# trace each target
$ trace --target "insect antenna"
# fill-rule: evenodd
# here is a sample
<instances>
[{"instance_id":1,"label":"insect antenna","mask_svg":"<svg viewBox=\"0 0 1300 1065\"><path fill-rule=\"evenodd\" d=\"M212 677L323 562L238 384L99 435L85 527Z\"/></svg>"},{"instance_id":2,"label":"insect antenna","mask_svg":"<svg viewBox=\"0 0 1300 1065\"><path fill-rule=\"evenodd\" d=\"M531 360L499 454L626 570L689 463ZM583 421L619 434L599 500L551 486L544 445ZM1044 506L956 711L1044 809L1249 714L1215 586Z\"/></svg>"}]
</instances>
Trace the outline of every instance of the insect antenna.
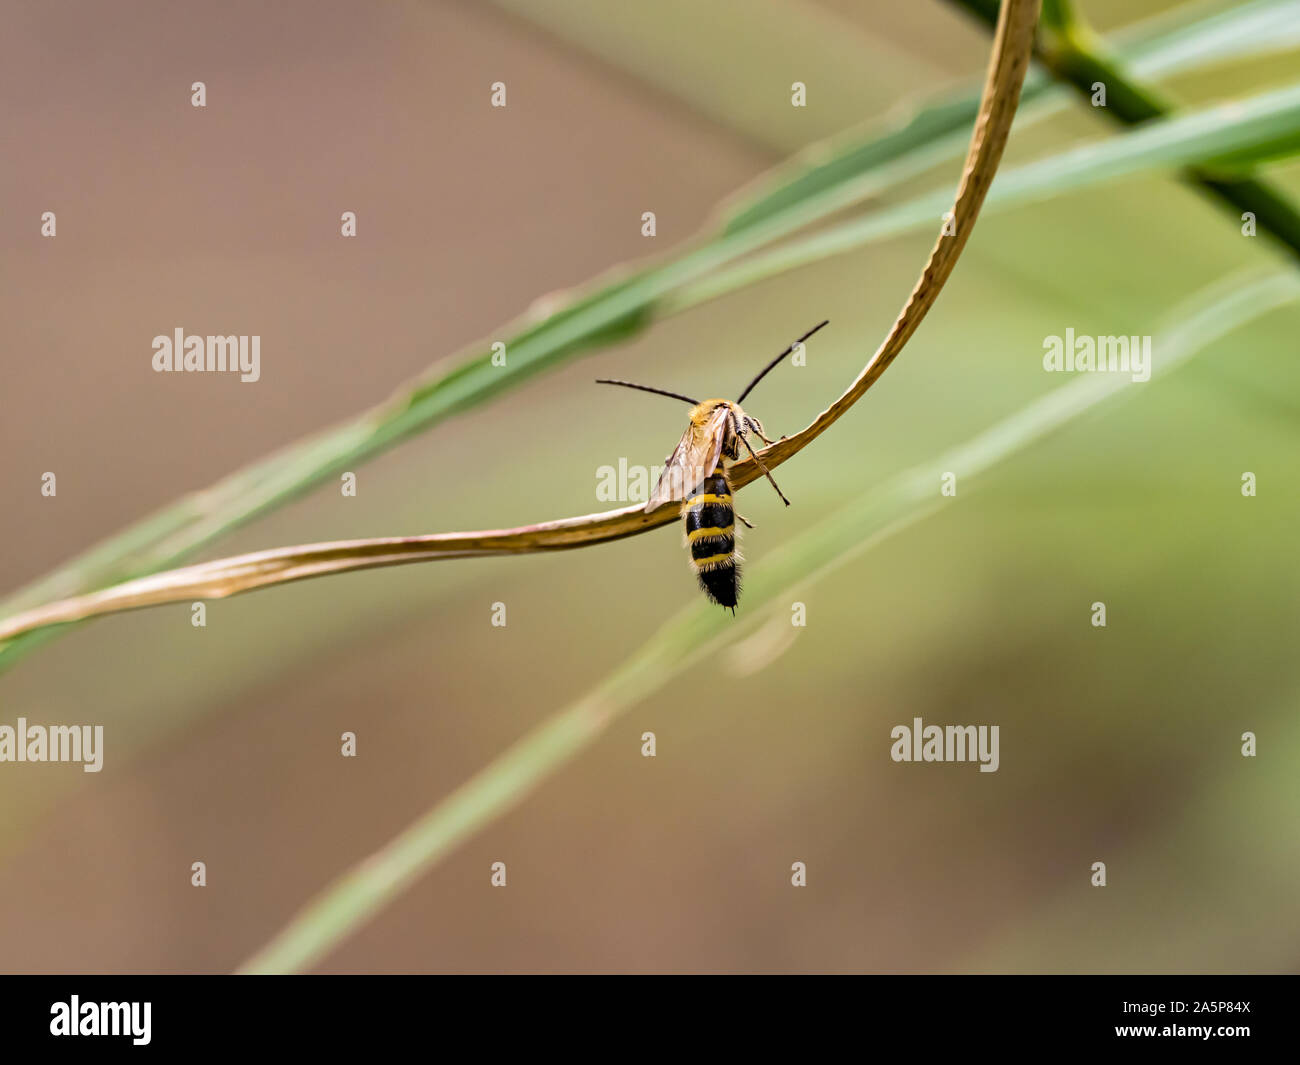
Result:
<instances>
[{"instance_id":1,"label":"insect antenna","mask_svg":"<svg viewBox=\"0 0 1300 1065\"><path fill-rule=\"evenodd\" d=\"M698 405L698 401L689 397L673 392L620 380L606 379L597 379L596 383L615 385L626 387L656 394L683 401L693 406Z\"/></svg>"},{"instance_id":2,"label":"insect antenna","mask_svg":"<svg viewBox=\"0 0 1300 1065\"><path fill-rule=\"evenodd\" d=\"M829 320L824 320L793 343L765 367L749 384L737 399L738 404L743 402L746 397L761 380L765 376L781 362L785 357L793 352L795 348L829 323Z\"/></svg>"}]
</instances>

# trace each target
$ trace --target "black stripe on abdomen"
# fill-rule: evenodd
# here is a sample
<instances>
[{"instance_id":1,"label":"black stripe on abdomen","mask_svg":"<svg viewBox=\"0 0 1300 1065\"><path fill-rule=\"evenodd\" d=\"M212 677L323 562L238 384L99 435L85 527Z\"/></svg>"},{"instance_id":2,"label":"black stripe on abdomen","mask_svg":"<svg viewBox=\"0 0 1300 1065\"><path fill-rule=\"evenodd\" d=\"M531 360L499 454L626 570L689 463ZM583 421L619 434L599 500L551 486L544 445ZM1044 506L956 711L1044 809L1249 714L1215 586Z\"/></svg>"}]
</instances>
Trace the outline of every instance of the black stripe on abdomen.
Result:
<instances>
[{"instance_id":1,"label":"black stripe on abdomen","mask_svg":"<svg viewBox=\"0 0 1300 1065\"><path fill-rule=\"evenodd\" d=\"M698 567L708 565L710 559L717 560L720 555L733 556L735 552L735 537L733 533L722 537L711 537L697 540L689 544L692 561Z\"/></svg>"},{"instance_id":2,"label":"black stripe on abdomen","mask_svg":"<svg viewBox=\"0 0 1300 1065\"><path fill-rule=\"evenodd\" d=\"M731 490L725 474L719 469L707 478L683 504L682 508L688 549L692 566L702 588L711 600L725 607L734 608L738 599L739 561L736 552L735 516L731 501Z\"/></svg>"}]
</instances>

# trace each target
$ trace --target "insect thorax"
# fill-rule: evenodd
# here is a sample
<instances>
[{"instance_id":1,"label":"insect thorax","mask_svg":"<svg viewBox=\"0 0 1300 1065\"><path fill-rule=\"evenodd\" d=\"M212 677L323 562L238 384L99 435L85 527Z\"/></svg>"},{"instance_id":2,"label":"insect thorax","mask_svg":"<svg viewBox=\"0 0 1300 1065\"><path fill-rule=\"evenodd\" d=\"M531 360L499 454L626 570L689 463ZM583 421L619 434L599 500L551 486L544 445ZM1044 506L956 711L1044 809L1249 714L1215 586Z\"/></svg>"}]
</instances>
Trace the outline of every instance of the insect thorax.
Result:
<instances>
[{"instance_id":1,"label":"insect thorax","mask_svg":"<svg viewBox=\"0 0 1300 1065\"><path fill-rule=\"evenodd\" d=\"M708 399L695 406L690 413L691 423L698 427L703 428L715 414L719 408L724 408L730 413L723 432L722 455L731 460L737 460L740 455L740 441L736 431L737 427L744 433L750 425L757 425L757 420L747 416L739 405L731 401L723 399Z\"/></svg>"}]
</instances>

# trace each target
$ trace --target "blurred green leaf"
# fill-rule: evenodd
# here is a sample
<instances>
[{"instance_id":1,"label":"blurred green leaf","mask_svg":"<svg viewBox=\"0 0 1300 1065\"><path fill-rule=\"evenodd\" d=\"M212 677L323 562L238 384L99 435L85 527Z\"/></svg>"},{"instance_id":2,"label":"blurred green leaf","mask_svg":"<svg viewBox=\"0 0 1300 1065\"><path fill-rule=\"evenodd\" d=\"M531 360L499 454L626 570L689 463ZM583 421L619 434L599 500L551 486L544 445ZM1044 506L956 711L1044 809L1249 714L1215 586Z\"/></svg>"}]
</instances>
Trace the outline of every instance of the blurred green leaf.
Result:
<instances>
[{"instance_id":1,"label":"blurred green leaf","mask_svg":"<svg viewBox=\"0 0 1300 1065\"><path fill-rule=\"evenodd\" d=\"M881 133L875 129L865 140L849 141L835 150L825 162L809 165L800 159L798 171L727 214L723 229L724 234L733 234L822 198L829 191L844 189L902 159L908 160L908 167L884 176L877 187L883 189L959 151L966 143L969 128L978 110L979 93L975 90L960 97L921 108L897 128ZM1027 101L1030 96L1028 84L1022 97ZM851 200L861 200L863 192L856 193ZM1039 92L1046 85L1040 77Z\"/></svg>"},{"instance_id":2,"label":"blurred green leaf","mask_svg":"<svg viewBox=\"0 0 1300 1065\"><path fill-rule=\"evenodd\" d=\"M879 124L799 156L775 170L754 192L738 197L724 216L724 232L735 232L787 210L816 202L829 192L851 190L832 201L844 207L896 186L965 148L965 133L978 110L979 86L973 86L957 95L933 102L881 131ZM1300 44L1300 0L1259 0L1204 17L1180 10L1117 36L1116 52L1136 76L1155 77L1194 72L1209 65L1286 50ZM1027 76L1015 125L1018 130L1065 110L1073 96L1038 67ZM989 10L995 16L998 2L990 0ZM872 183L854 186L868 176L875 179Z\"/></svg>"},{"instance_id":3,"label":"blurred green leaf","mask_svg":"<svg viewBox=\"0 0 1300 1065\"><path fill-rule=\"evenodd\" d=\"M1254 0L1247 3L1229 5L1226 10L1202 15L1203 5L1183 5L1128 34L1115 35L1115 53L1136 76L1156 77L1289 50L1300 46L1300 0Z\"/></svg>"},{"instance_id":4,"label":"blurred green leaf","mask_svg":"<svg viewBox=\"0 0 1300 1065\"><path fill-rule=\"evenodd\" d=\"M985 205L985 212L1023 205L1150 170L1202 163L1232 152L1270 151L1300 136L1300 84L1273 92L1143 125L1122 135L1061 153L1033 163L999 172ZM938 190L839 224L805 238L793 240L678 289L671 299L674 310L689 307L786 272L914 230L939 229L943 214L951 202L951 192Z\"/></svg>"}]
</instances>

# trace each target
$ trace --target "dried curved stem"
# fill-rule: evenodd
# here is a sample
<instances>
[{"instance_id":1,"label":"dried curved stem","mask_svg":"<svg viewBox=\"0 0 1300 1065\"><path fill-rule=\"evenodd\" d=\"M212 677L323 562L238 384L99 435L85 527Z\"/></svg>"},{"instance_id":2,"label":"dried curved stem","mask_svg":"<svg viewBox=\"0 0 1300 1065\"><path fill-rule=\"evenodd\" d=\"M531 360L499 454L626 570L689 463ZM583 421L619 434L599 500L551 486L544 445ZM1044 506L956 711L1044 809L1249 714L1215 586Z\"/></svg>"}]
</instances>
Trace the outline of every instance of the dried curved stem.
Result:
<instances>
[{"instance_id":1,"label":"dried curved stem","mask_svg":"<svg viewBox=\"0 0 1300 1065\"><path fill-rule=\"evenodd\" d=\"M273 549L178 568L37 607L0 621L0 642L49 626L142 607L201 599L218 599L265 587L330 574L441 559L572 549L635 535L674 521L678 512L676 504L666 504L647 514L638 506L502 530L340 541ZM937 298L967 242L1002 155L1030 59L1040 0L1006 0L1001 10L981 104L952 212L940 221L942 231L915 286L884 341L846 391L803 430L758 452L764 466L771 470L802 450L858 401L899 354ZM730 475L737 489L763 476L755 457L735 464Z\"/></svg>"}]
</instances>

